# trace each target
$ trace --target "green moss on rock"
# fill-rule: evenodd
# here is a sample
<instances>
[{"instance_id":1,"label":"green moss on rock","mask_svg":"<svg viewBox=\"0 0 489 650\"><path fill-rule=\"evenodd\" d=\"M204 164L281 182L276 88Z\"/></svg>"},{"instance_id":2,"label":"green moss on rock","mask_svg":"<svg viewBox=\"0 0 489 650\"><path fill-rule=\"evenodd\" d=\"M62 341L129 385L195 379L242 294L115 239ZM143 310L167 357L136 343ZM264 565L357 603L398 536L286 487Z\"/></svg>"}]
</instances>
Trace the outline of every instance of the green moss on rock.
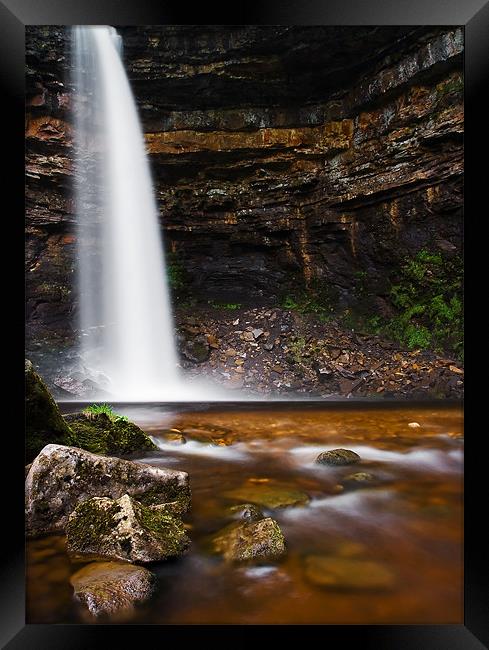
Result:
<instances>
[{"instance_id":1,"label":"green moss on rock","mask_svg":"<svg viewBox=\"0 0 489 650\"><path fill-rule=\"evenodd\" d=\"M76 509L76 517L70 517L67 527L67 534L71 537L77 540L78 551L81 553L90 548L94 538L101 538L109 535L117 525L116 515L120 513L121 509L118 503L114 501L103 508L99 506L97 497L80 503Z\"/></svg>"},{"instance_id":2,"label":"green moss on rock","mask_svg":"<svg viewBox=\"0 0 489 650\"><path fill-rule=\"evenodd\" d=\"M143 494L137 496L137 500L143 505L169 513L176 514L180 514L186 512L190 508L191 498L190 489L182 490L182 486L177 479L167 481L165 487L165 491L167 502L162 504L161 499L161 487L157 485L152 488L147 489Z\"/></svg>"},{"instance_id":3,"label":"green moss on rock","mask_svg":"<svg viewBox=\"0 0 489 650\"><path fill-rule=\"evenodd\" d=\"M153 450L157 448L145 432L133 423L123 419L112 419L102 412L97 414L77 413L65 416L65 421L72 430L76 446L94 453L107 455L118 454L127 454L143 450Z\"/></svg>"},{"instance_id":4,"label":"green moss on rock","mask_svg":"<svg viewBox=\"0 0 489 650\"><path fill-rule=\"evenodd\" d=\"M57 405L40 376L36 373L31 362L26 359L25 364L25 389L26 411L26 458L28 462L32 461L46 445L52 443L56 444L69 445L75 444L73 433L61 414Z\"/></svg>"},{"instance_id":5,"label":"green moss on rock","mask_svg":"<svg viewBox=\"0 0 489 650\"><path fill-rule=\"evenodd\" d=\"M227 526L213 536L209 541L210 551L223 556L226 561L242 562L268 560L281 557L285 552L285 540L282 532L277 522L271 518L265 518L248 523L233 523Z\"/></svg>"},{"instance_id":6,"label":"green moss on rock","mask_svg":"<svg viewBox=\"0 0 489 650\"><path fill-rule=\"evenodd\" d=\"M181 555L183 551L187 548L189 544L184 525L180 519L159 509L151 509L144 506L137 502L134 502L134 510L137 519L142 528L149 532L161 542L165 549L166 556L171 557Z\"/></svg>"},{"instance_id":7,"label":"green moss on rock","mask_svg":"<svg viewBox=\"0 0 489 650\"><path fill-rule=\"evenodd\" d=\"M143 430L123 417L110 417L104 412L97 413L87 412L71 414L63 417L55 401L41 378L35 371L31 362L26 359L25 364L26 425L26 462L32 461L47 444L58 444L78 447L99 454L107 455L128 454L140 451L158 449Z\"/></svg>"},{"instance_id":8,"label":"green moss on rock","mask_svg":"<svg viewBox=\"0 0 489 650\"><path fill-rule=\"evenodd\" d=\"M181 555L188 548L189 542L183 522L174 516L159 510L147 508L126 494L117 500L96 497L83 502L77 506L70 516L66 528L68 552L74 560L96 559L113 559L134 562L154 562Z\"/></svg>"},{"instance_id":9,"label":"green moss on rock","mask_svg":"<svg viewBox=\"0 0 489 650\"><path fill-rule=\"evenodd\" d=\"M146 493L149 493L149 507L163 514L172 514L186 512L190 503L190 491L187 473L152 466L147 464L93 453L78 448L58 445L47 445L33 462L26 480L26 532L31 536L53 532L63 532L69 516L76 506L92 497L109 497L114 500L128 494L137 500L145 500Z\"/></svg>"}]
</instances>

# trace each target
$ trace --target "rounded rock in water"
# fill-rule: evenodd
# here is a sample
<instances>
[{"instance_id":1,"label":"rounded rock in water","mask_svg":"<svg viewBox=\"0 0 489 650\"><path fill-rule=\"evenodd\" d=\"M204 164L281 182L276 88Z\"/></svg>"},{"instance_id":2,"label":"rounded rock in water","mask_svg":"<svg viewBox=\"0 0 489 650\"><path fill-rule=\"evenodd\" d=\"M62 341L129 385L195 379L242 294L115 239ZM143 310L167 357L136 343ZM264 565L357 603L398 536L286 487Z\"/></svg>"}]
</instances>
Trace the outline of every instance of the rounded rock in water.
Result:
<instances>
[{"instance_id":1,"label":"rounded rock in water","mask_svg":"<svg viewBox=\"0 0 489 650\"><path fill-rule=\"evenodd\" d=\"M232 523L214 535L211 541L211 547L213 552L223 556L226 561L236 562L269 560L278 558L285 554L285 539L277 522L271 518L265 518L258 521L251 521L247 523Z\"/></svg>"},{"instance_id":2,"label":"rounded rock in water","mask_svg":"<svg viewBox=\"0 0 489 650\"><path fill-rule=\"evenodd\" d=\"M123 611L132 610L134 603L146 600L153 593L155 582L155 577L150 571L140 566L136 566L123 562L94 562L82 568L71 577L70 582L74 589L74 595L77 600L87 607L90 613L96 616L114 614Z\"/></svg>"},{"instance_id":3,"label":"rounded rock in water","mask_svg":"<svg viewBox=\"0 0 489 650\"><path fill-rule=\"evenodd\" d=\"M323 452L316 457L316 463L327 465L348 465L360 462L361 457L353 451L345 449L336 449Z\"/></svg>"}]
</instances>

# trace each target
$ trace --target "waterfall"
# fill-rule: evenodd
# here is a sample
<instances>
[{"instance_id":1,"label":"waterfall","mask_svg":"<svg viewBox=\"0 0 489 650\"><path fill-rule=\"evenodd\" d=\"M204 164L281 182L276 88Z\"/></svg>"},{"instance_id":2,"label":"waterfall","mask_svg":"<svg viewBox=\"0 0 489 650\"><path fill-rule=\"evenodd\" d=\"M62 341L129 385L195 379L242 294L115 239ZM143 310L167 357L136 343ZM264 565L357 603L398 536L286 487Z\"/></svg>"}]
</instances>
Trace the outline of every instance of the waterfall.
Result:
<instances>
[{"instance_id":1,"label":"waterfall","mask_svg":"<svg viewBox=\"0 0 489 650\"><path fill-rule=\"evenodd\" d=\"M161 232L143 134L135 102L121 57L121 41L114 28L106 26L75 26L73 30L73 49L75 184L78 263L79 317L82 356L88 368L106 377L108 391L116 400L177 401L190 399L188 381L183 381L178 371L171 309Z\"/></svg>"}]
</instances>

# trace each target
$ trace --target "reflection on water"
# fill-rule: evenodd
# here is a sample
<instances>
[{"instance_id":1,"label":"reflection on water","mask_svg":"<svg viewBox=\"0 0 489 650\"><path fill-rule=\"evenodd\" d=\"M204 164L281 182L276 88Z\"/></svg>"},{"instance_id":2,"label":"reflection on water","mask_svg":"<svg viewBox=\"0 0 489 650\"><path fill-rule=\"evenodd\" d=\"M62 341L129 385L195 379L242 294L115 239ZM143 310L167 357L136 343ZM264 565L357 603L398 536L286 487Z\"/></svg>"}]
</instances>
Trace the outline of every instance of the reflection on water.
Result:
<instances>
[{"instance_id":1,"label":"reflection on water","mask_svg":"<svg viewBox=\"0 0 489 650\"><path fill-rule=\"evenodd\" d=\"M119 409L144 428L157 442L159 450L139 459L145 462L187 471L192 484L192 511L186 517L192 542L191 552L184 558L151 567L158 577L158 591L151 600L136 609L127 622L138 623L454 623L462 622L462 484L463 458L462 413L459 407L345 408L278 408L243 407L225 410L221 407L183 410L144 405ZM287 541L287 556L282 561L261 566L232 567L205 553L204 538L231 521L230 505L237 502L228 495L234 490L249 491L263 489L304 491L311 499L306 505L263 511L278 520ZM87 622L87 615L72 599L69 577L76 570L65 555L63 537L52 537L28 542L27 598L29 622ZM362 463L348 467L319 466L313 462L319 453L337 447L349 448L362 456ZM343 479L349 474L362 471L375 475L375 485L355 489ZM317 570L332 559L339 578L335 587L325 587ZM164 432L168 428L179 429L188 440L180 445L165 441ZM373 569L385 584L367 589L357 587Z\"/></svg>"}]
</instances>

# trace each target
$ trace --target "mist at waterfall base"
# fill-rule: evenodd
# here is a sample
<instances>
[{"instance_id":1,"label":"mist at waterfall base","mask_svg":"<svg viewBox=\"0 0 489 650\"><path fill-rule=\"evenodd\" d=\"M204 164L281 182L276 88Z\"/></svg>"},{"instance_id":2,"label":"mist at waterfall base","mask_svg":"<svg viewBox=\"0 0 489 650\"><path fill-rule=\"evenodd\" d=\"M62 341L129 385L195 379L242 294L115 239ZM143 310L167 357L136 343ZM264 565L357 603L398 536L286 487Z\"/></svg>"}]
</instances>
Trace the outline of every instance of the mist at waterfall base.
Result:
<instances>
[{"instance_id":1,"label":"mist at waterfall base","mask_svg":"<svg viewBox=\"0 0 489 650\"><path fill-rule=\"evenodd\" d=\"M161 231L142 131L133 94L121 58L121 40L114 28L106 26L78 26L73 28L73 69L75 125L74 131L76 216L77 220L77 269L80 313L81 353L84 365L104 388L104 395L120 401L177 401L226 399L223 390L199 380L185 379L179 371Z\"/></svg>"}]
</instances>

